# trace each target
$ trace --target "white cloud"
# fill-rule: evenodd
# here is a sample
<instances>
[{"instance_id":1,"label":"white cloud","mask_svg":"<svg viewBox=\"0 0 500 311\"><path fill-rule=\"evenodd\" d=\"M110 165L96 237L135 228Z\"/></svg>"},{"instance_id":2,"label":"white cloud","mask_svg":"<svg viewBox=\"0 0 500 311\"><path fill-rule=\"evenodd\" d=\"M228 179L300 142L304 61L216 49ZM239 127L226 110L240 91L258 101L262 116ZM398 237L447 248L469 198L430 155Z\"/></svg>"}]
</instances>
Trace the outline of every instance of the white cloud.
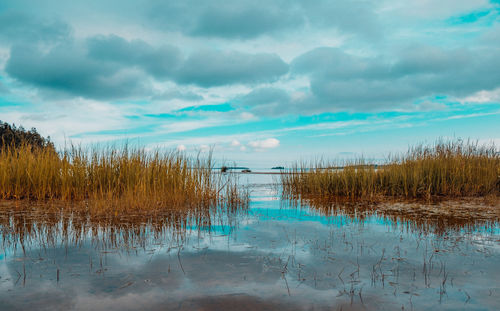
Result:
<instances>
[{"instance_id":1,"label":"white cloud","mask_svg":"<svg viewBox=\"0 0 500 311\"><path fill-rule=\"evenodd\" d=\"M186 146L182 144L181 144L177 146L177 150L182 152L183 151L187 150L186 149Z\"/></svg>"},{"instance_id":2,"label":"white cloud","mask_svg":"<svg viewBox=\"0 0 500 311\"><path fill-rule=\"evenodd\" d=\"M226 124L227 121L219 119L209 119L205 120L183 121L173 122L161 125L161 133L167 134L170 133L176 133L190 131L208 127L212 127Z\"/></svg>"},{"instance_id":3,"label":"white cloud","mask_svg":"<svg viewBox=\"0 0 500 311\"><path fill-rule=\"evenodd\" d=\"M494 145L499 151L500 145L500 138L486 138L482 139L479 139L478 142L479 145L487 146L491 146Z\"/></svg>"},{"instance_id":4,"label":"white cloud","mask_svg":"<svg viewBox=\"0 0 500 311\"><path fill-rule=\"evenodd\" d=\"M257 140L249 142L248 145L253 148L259 150L266 149L270 149L275 148L279 146L280 142L278 139L274 138L270 138L262 140Z\"/></svg>"},{"instance_id":5,"label":"white cloud","mask_svg":"<svg viewBox=\"0 0 500 311\"><path fill-rule=\"evenodd\" d=\"M241 143L237 140L236 139L232 141L231 144L232 147L237 147L241 145Z\"/></svg>"},{"instance_id":6,"label":"white cloud","mask_svg":"<svg viewBox=\"0 0 500 311\"><path fill-rule=\"evenodd\" d=\"M127 137L125 130L123 134L116 134L102 133L102 131L113 131L122 129L126 129L129 125L129 121L124 116L124 112L130 111L129 106L124 104L121 108L108 103L79 98L72 100L55 100L49 103L43 102L34 102L37 104L27 105L23 105L21 109L9 109L8 107L0 110L1 120L28 128L34 127L44 136L50 136L52 141L58 146L63 146L69 140L75 143L81 142L83 138L88 142L94 143ZM86 133L84 137L80 134Z\"/></svg>"},{"instance_id":7,"label":"white cloud","mask_svg":"<svg viewBox=\"0 0 500 311\"><path fill-rule=\"evenodd\" d=\"M487 103L494 102L500 102L500 88L497 88L497 89L490 91L483 90L476 93L461 100L463 102Z\"/></svg>"},{"instance_id":8,"label":"white cloud","mask_svg":"<svg viewBox=\"0 0 500 311\"><path fill-rule=\"evenodd\" d=\"M202 152L206 152L210 151L211 147L209 145L203 144L201 146L200 144L199 150Z\"/></svg>"},{"instance_id":9,"label":"white cloud","mask_svg":"<svg viewBox=\"0 0 500 311\"><path fill-rule=\"evenodd\" d=\"M256 118L257 117L253 114L248 112L243 112L240 114L240 118L243 120L251 120Z\"/></svg>"}]
</instances>

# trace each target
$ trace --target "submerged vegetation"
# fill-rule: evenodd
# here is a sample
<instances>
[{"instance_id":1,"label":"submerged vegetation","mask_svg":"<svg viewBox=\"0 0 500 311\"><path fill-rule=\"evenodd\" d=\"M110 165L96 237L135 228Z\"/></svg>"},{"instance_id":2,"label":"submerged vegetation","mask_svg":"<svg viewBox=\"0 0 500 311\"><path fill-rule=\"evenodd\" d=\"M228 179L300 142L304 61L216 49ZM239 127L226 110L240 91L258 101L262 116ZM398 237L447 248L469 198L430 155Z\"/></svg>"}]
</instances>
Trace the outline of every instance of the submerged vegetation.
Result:
<instances>
[{"instance_id":1,"label":"submerged vegetation","mask_svg":"<svg viewBox=\"0 0 500 311\"><path fill-rule=\"evenodd\" d=\"M388 197L410 199L427 199L442 197L451 198L474 197L485 197L498 198L500 194L500 155L495 146L481 146L476 143L466 142L460 140L449 142L439 142L430 146L421 145L409 149L406 154L389 157L387 163L379 166L366 164L362 159L348 163L340 167L327 162L320 161L311 165L297 165L289 171L281 175L281 182L285 196L304 199L352 199L374 201Z\"/></svg>"}]
</instances>

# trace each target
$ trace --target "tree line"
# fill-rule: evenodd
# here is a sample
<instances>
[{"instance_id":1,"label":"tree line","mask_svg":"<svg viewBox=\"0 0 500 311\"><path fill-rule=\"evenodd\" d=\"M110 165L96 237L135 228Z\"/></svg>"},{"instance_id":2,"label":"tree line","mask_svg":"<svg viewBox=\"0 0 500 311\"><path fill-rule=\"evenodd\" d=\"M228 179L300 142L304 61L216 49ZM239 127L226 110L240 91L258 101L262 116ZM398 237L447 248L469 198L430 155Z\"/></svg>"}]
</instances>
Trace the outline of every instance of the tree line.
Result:
<instances>
[{"instance_id":1,"label":"tree line","mask_svg":"<svg viewBox=\"0 0 500 311\"><path fill-rule=\"evenodd\" d=\"M54 144L50 141L50 137L45 138L37 132L36 128L32 128L28 130L21 126L17 127L13 124L11 125L6 122L0 121L0 150L7 148L16 148L24 144L30 145L34 148L49 148L54 149Z\"/></svg>"}]
</instances>

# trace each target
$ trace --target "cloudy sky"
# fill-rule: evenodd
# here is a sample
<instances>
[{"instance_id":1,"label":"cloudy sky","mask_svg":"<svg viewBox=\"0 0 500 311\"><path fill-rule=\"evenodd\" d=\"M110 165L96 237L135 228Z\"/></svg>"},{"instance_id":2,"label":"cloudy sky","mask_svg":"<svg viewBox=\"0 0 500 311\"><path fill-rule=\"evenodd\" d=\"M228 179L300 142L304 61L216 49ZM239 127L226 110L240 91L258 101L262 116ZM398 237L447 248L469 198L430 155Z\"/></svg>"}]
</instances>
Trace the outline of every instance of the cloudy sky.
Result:
<instances>
[{"instance_id":1,"label":"cloudy sky","mask_svg":"<svg viewBox=\"0 0 500 311\"><path fill-rule=\"evenodd\" d=\"M357 155L379 159L388 152L404 151L411 144L434 141L439 138L467 138L500 143L500 0L389 0L367 1L345 0L316 1L304 0L185 1L151 0L139 1L111 0L59 1L1 0L0 5L0 120L29 128L35 127L61 147L67 140L82 144L128 140L150 148L157 147L176 148L190 152L203 151L212 146L217 157L254 167L278 165L321 157L348 158Z\"/></svg>"}]
</instances>

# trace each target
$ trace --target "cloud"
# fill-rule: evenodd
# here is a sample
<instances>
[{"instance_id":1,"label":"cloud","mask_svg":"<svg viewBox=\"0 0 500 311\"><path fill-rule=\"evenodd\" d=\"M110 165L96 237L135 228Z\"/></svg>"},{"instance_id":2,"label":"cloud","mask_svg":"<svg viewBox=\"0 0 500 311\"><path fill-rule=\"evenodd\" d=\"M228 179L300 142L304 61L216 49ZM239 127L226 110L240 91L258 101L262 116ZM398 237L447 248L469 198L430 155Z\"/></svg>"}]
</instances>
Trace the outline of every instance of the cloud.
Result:
<instances>
[{"instance_id":1,"label":"cloud","mask_svg":"<svg viewBox=\"0 0 500 311\"><path fill-rule=\"evenodd\" d=\"M238 116L240 118L238 119L245 120L252 120L257 118L254 114L246 111L241 112Z\"/></svg>"},{"instance_id":2,"label":"cloud","mask_svg":"<svg viewBox=\"0 0 500 311\"><path fill-rule=\"evenodd\" d=\"M19 108L15 109L3 109L0 113L2 119L11 123L20 124L28 128L35 127L45 136L51 136L52 140L59 146L63 146L65 142L69 139L76 143L80 142L82 133L94 133L91 138L87 140L93 142L117 139L116 131L121 129L123 134L137 125L131 125L131 121L123 117L124 111L128 107L119 107L115 105L93 100L75 98L64 100L58 100L29 104L20 104Z\"/></svg>"},{"instance_id":3,"label":"cloud","mask_svg":"<svg viewBox=\"0 0 500 311\"><path fill-rule=\"evenodd\" d=\"M215 51L196 52L189 56L174 77L175 81L181 84L193 84L204 87L208 87L235 84L271 82L276 80L281 76L288 72L288 66L278 55L264 53L252 54L230 51Z\"/></svg>"},{"instance_id":4,"label":"cloud","mask_svg":"<svg viewBox=\"0 0 500 311\"><path fill-rule=\"evenodd\" d=\"M289 28L302 23L301 17L293 12L283 1L245 1L230 2L219 0L207 2L200 2L195 0L181 1L156 1L150 1L147 15L143 17L145 22L161 30L178 31L188 35L197 36L244 39L254 38L267 33L272 33L281 29Z\"/></svg>"},{"instance_id":5,"label":"cloud","mask_svg":"<svg viewBox=\"0 0 500 311\"><path fill-rule=\"evenodd\" d=\"M248 0L229 2L220 0L205 2L200 2L195 0L181 1L157 1L152 1L144 21L161 30L178 31L190 36L196 36L215 37L227 39L253 39L263 35L276 35L281 32L299 31L309 26L326 29L335 29L351 34L359 34L372 39L379 36L381 27L376 12L377 7L370 2L364 1L339 0L334 2L325 0L312 1L302 0Z\"/></svg>"},{"instance_id":6,"label":"cloud","mask_svg":"<svg viewBox=\"0 0 500 311\"><path fill-rule=\"evenodd\" d=\"M44 19L10 10L0 11L0 38L12 43L27 42L57 42L70 37L72 30L70 26L64 22L58 19Z\"/></svg>"},{"instance_id":7,"label":"cloud","mask_svg":"<svg viewBox=\"0 0 500 311\"><path fill-rule=\"evenodd\" d=\"M399 52L398 59L391 69L392 76L397 77L412 75L436 75L449 73L453 73L463 65L467 65L468 67L474 63L474 58L479 56L464 48L447 50L438 47L426 45L413 45Z\"/></svg>"},{"instance_id":8,"label":"cloud","mask_svg":"<svg viewBox=\"0 0 500 311\"><path fill-rule=\"evenodd\" d=\"M415 106L414 110L421 111L439 111L446 110L447 108L447 106L445 104L437 102L429 101L424 101Z\"/></svg>"},{"instance_id":9,"label":"cloud","mask_svg":"<svg viewBox=\"0 0 500 311\"><path fill-rule=\"evenodd\" d=\"M5 94L10 93L9 89L0 81L0 94Z\"/></svg>"},{"instance_id":10,"label":"cloud","mask_svg":"<svg viewBox=\"0 0 500 311\"><path fill-rule=\"evenodd\" d=\"M247 143L251 140L256 146L270 136L280 139L285 132L269 132L242 137L245 132L273 128L281 130L291 120L302 126L306 115L315 115L310 122L322 123L321 114L348 119L379 111L415 112L443 110L442 115L452 115L471 108L470 102L498 103L497 91L500 85L500 61L498 57L500 27L491 20L498 15L487 1L448 0L438 7L431 1L387 1L325 0L309 1L303 0L181 1L147 0L139 6L129 1L73 1L68 3L52 0L36 3L26 0L4 0L0 6L0 70L4 91L10 91L7 100L31 104L29 114L34 116L23 120L46 119L47 127L59 127L49 118L64 114L56 106L47 114L41 102L88 105L90 99L117 108L104 116L118 118L113 128L103 120L103 115L97 116L100 127L123 131L92 134L110 137L130 135L129 127L149 138L174 135L176 145L197 146L207 142L185 143L190 135L227 135L235 123L248 123L222 144L233 151L239 148L256 149ZM489 14L468 27L449 24L451 19L489 10ZM73 127L72 119L81 116L66 108L63 119L67 128ZM230 148L232 138L240 140L241 146ZM3 111L25 109L12 105ZM360 124L353 124L349 131L359 128ZM89 110L82 110L90 119Z\"/></svg>"},{"instance_id":11,"label":"cloud","mask_svg":"<svg viewBox=\"0 0 500 311\"><path fill-rule=\"evenodd\" d=\"M157 95L152 97L153 100L170 100L177 99L187 101L200 101L204 99L204 97L191 91L182 91L178 89L171 89L166 91L165 91L160 94Z\"/></svg>"},{"instance_id":12,"label":"cloud","mask_svg":"<svg viewBox=\"0 0 500 311\"><path fill-rule=\"evenodd\" d=\"M316 78L311 79L311 91L314 97L314 104L319 106L314 110L323 109L327 111L344 110L358 111L361 110L391 110L396 109L404 104L408 104L418 97L419 93L417 89L412 85L400 81L382 80L360 79L345 81Z\"/></svg>"},{"instance_id":13,"label":"cloud","mask_svg":"<svg viewBox=\"0 0 500 311\"><path fill-rule=\"evenodd\" d=\"M294 108L294 103L289 93L282 89L271 87L261 87L263 88L258 88L238 98L239 103L243 106L249 106L255 113L263 115L278 115L290 113Z\"/></svg>"},{"instance_id":14,"label":"cloud","mask_svg":"<svg viewBox=\"0 0 500 311\"><path fill-rule=\"evenodd\" d=\"M133 40L129 41L114 35L109 36L95 36L81 42L74 40L65 40L49 48L36 44L13 44L5 70L12 77L22 82L38 87L73 95L96 99L149 98L153 94L151 80L162 81L173 81L178 83L206 87L239 84L251 84L274 81L288 72L288 65L277 55L264 53L252 54L229 51L215 51L195 52L185 59L178 48L168 45L154 47L141 40ZM190 101L202 100L202 97L190 91L171 90L152 97L152 99L178 99Z\"/></svg>"},{"instance_id":15,"label":"cloud","mask_svg":"<svg viewBox=\"0 0 500 311\"><path fill-rule=\"evenodd\" d=\"M138 39L129 41L115 35L99 36L92 37L87 40L88 55L91 58L108 62L120 63L126 66L137 66L141 68L146 72L157 78L165 78L171 76L180 64L182 60L182 56L180 50L176 47L169 45L163 45L157 48L153 47L144 41Z\"/></svg>"},{"instance_id":16,"label":"cloud","mask_svg":"<svg viewBox=\"0 0 500 311\"><path fill-rule=\"evenodd\" d=\"M284 90L276 88L268 87L259 88L254 90L247 94L241 97L240 102L244 105L250 106L267 105L278 105L289 102L291 98L289 94Z\"/></svg>"},{"instance_id":17,"label":"cloud","mask_svg":"<svg viewBox=\"0 0 500 311\"><path fill-rule=\"evenodd\" d=\"M486 50L452 49L448 50L430 46L420 45L413 46L398 53L393 57L389 55L369 58L349 54L337 48L317 48L294 59L291 65L292 74L309 76L310 80L311 105L303 111L311 111L358 110L388 110L409 107L416 100L443 94L454 96L462 96L482 90L490 90L500 85L500 71L492 68L500 68L500 62L494 51Z\"/></svg>"},{"instance_id":18,"label":"cloud","mask_svg":"<svg viewBox=\"0 0 500 311\"><path fill-rule=\"evenodd\" d=\"M186 150L187 149L185 145L181 144L177 146L177 151L180 151L181 152Z\"/></svg>"},{"instance_id":19,"label":"cloud","mask_svg":"<svg viewBox=\"0 0 500 311\"><path fill-rule=\"evenodd\" d=\"M367 40L380 35L381 23L377 14L384 2L360 0L317 0L313 1L303 0L244 0L234 1L214 0L210 1L188 0L183 1L167 0L145 0L138 6L132 1L115 0L101 1L73 1L69 4L54 0L47 0L40 3L24 0L3 0L2 4L7 8L48 16L56 14L81 23L91 23L100 18L106 19L106 26L115 21L123 25L140 25L151 33L151 28L156 32L170 33L175 32L191 37L221 38L225 40L253 40L263 36L275 36L317 28L328 30L337 30L342 33L361 35ZM84 17L91 14L96 15L89 19Z\"/></svg>"},{"instance_id":20,"label":"cloud","mask_svg":"<svg viewBox=\"0 0 500 311\"><path fill-rule=\"evenodd\" d=\"M348 54L339 48L327 47L319 47L303 54L294 59L291 65L292 72L298 74L309 74L313 73L317 75L320 74L335 78L342 78L340 79L358 77L364 74L370 64L369 60L361 58Z\"/></svg>"},{"instance_id":21,"label":"cloud","mask_svg":"<svg viewBox=\"0 0 500 311\"><path fill-rule=\"evenodd\" d=\"M467 103L467 102L484 103L500 103L500 87L493 90L489 91L482 90L464 98L460 101Z\"/></svg>"},{"instance_id":22,"label":"cloud","mask_svg":"<svg viewBox=\"0 0 500 311\"><path fill-rule=\"evenodd\" d=\"M226 2L221 6L210 6L201 12L190 33L196 36L212 36L217 37L246 39L256 37L262 34L268 33L302 24L303 20L299 15L283 6L279 6L274 3L267 2L271 5L263 6L258 3L246 3L243 5L237 2L230 3Z\"/></svg>"},{"instance_id":23,"label":"cloud","mask_svg":"<svg viewBox=\"0 0 500 311\"><path fill-rule=\"evenodd\" d=\"M479 145L488 146L494 146L498 149L500 146L500 137L491 137L493 138L480 139L477 141Z\"/></svg>"},{"instance_id":24,"label":"cloud","mask_svg":"<svg viewBox=\"0 0 500 311\"><path fill-rule=\"evenodd\" d=\"M327 0L313 1L302 0L304 1L299 1L309 24L322 28L337 28L341 33L356 34L360 35L365 39L373 40L381 37L383 33L383 27L376 12L378 8L375 2L360 0L356 1L349 0L331 1Z\"/></svg>"},{"instance_id":25,"label":"cloud","mask_svg":"<svg viewBox=\"0 0 500 311\"><path fill-rule=\"evenodd\" d=\"M208 152L212 149L209 145L203 144L201 144L198 149L201 152Z\"/></svg>"},{"instance_id":26,"label":"cloud","mask_svg":"<svg viewBox=\"0 0 500 311\"><path fill-rule=\"evenodd\" d=\"M260 115L309 114L344 110L355 111L377 111L412 110L417 111L440 110L447 108L441 103L431 103L428 99L440 95L463 97L483 91L483 102L486 93L500 86L500 71L492 68L500 68L500 61L492 50L446 49L425 45L415 45L404 49L392 55L384 55L373 57L365 57L347 53L339 48L325 47L316 48L297 57L291 63L291 76L296 77L307 77L310 82L309 90L302 92L273 87L262 87L236 97L235 100Z\"/></svg>"},{"instance_id":27,"label":"cloud","mask_svg":"<svg viewBox=\"0 0 500 311\"><path fill-rule=\"evenodd\" d=\"M39 87L57 91L61 91L72 95L98 99L107 99L143 96L150 92L147 78L140 72L108 62L97 61L87 57L85 50L71 43L59 44L46 53L39 46L15 44L11 49L10 56L5 69L10 76L26 83Z\"/></svg>"},{"instance_id":28,"label":"cloud","mask_svg":"<svg viewBox=\"0 0 500 311\"><path fill-rule=\"evenodd\" d=\"M500 41L500 24L496 23L498 24L493 25L490 29L486 29L481 35L479 44L480 43L483 45L489 46L493 45L497 47Z\"/></svg>"},{"instance_id":29,"label":"cloud","mask_svg":"<svg viewBox=\"0 0 500 311\"><path fill-rule=\"evenodd\" d=\"M274 148L278 147L280 145L280 141L278 139L274 138L270 138L262 140L257 140L249 142L248 145L249 146L257 150L271 149Z\"/></svg>"}]
</instances>

